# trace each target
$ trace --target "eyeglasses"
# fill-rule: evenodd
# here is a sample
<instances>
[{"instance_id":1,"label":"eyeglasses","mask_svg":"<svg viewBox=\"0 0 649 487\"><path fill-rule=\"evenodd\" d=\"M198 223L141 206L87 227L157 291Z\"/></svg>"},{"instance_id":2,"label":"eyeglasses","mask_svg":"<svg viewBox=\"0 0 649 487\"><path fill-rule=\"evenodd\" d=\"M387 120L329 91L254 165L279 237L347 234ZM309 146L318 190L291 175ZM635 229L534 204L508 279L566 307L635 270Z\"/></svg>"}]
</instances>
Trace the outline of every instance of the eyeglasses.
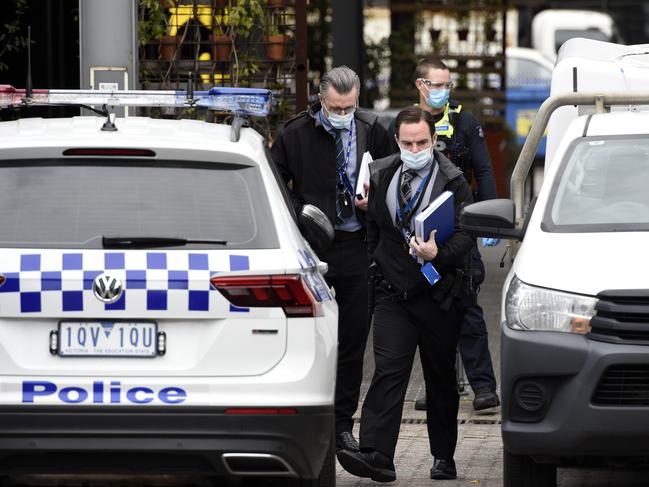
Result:
<instances>
[{"instance_id":1,"label":"eyeglasses","mask_svg":"<svg viewBox=\"0 0 649 487\"><path fill-rule=\"evenodd\" d=\"M357 106L356 105L342 108L343 107L331 107L325 104L323 104L327 111L327 112L343 116L347 114L352 113L356 110Z\"/></svg>"},{"instance_id":2,"label":"eyeglasses","mask_svg":"<svg viewBox=\"0 0 649 487\"><path fill-rule=\"evenodd\" d=\"M421 78L417 79L422 82L426 87L433 90L450 89L454 86L452 82L436 82L432 80Z\"/></svg>"}]
</instances>

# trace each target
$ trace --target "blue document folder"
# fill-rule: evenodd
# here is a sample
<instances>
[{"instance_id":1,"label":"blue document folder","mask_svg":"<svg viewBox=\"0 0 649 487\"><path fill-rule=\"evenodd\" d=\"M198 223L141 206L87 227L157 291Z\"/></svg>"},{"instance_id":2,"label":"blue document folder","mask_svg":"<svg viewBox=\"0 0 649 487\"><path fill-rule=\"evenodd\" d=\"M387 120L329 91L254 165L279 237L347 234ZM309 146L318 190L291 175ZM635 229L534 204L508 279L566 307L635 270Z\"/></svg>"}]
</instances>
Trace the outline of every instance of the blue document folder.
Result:
<instances>
[{"instance_id":1,"label":"blue document folder","mask_svg":"<svg viewBox=\"0 0 649 487\"><path fill-rule=\"evenodd\" d=\"M427 242L432 230L437 230L435 237L436 244L440 246L446 243L453 234L455 225L454 218L454 194L450 191L445 191L428 205L428 207L415 217L415 234L417 238Z\"/></svg>"}]
</instances>

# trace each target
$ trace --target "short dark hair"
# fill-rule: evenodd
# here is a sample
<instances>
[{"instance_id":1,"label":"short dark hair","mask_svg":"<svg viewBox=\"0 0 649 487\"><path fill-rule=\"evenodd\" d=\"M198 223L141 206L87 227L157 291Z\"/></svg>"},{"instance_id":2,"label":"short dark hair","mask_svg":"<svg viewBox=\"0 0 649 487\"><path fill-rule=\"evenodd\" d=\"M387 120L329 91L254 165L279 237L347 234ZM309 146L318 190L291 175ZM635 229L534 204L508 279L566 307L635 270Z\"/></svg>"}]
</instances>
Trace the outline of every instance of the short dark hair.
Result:
<instances>
[{"instance_id":1,"label":"short dark hair","mask_svg":"<svg viewBox=\"0 0 649 487\"><path fill-rule=\"evenodd\" d=\"M435 121L433 116L427 111L417 106L412 105L402 110L397 116L395 120L395 134L399 137L400 126L405 123L408 124L416 124L422 121L425 121L429 127L431 138L435 133Z\"/></svg>"},{"instance_id":2,"label":"short dark hair","mask_svg":"<svg viewBox=\"0 0 649 487\"><path fill-rule=\"evenodd\" d=\"M439 69L449 71L451 70L448 67L443 61L438 58L432 57L428 57L420 60L416 66L415 75L415 80L421 78L426 78L430 69Z\"/></svg>"}]
</instances>

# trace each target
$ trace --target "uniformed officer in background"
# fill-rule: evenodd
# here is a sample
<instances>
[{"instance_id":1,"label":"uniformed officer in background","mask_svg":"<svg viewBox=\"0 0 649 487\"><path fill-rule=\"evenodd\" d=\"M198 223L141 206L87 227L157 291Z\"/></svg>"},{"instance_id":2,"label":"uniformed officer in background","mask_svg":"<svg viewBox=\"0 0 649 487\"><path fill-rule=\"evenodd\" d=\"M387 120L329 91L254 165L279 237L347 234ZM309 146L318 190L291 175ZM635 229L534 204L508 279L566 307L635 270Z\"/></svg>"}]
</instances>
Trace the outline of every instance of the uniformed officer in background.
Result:
<instances>
[{"instance_id":1,"label":"uniformed officer in background","mask_svg":"<svg viewBox=\"0 0 649 487\"><path fill-rule=\"evenodd\" d=\"M474 196L475 202L497 198L497 194L492 164L484 138L483 129L475 117L455 101L448 99L452 86L450 69L438 58L424 58L417 65L415 77L415 85L419 93L419 106L434 116L437 138L437 149L462 170L468 183L475 177L477 184L477 192ZM482 410L498 406L500 402L496 390L496 381L488 345L487 329L482 310L477 302L467 308L461 327L458 345L466 374L474 394L473 406L475 410ZM484 279L485 269L478 249L475 245L469 256L469 266L474 275L474 286L479 286ZM393 150L397 151L398 147L394 139L394 120L389 130L389 139L393 145ZM426 410L425 397L416 401L415 408L419 410ZM494 246L500 242L496 239L482 239L483 246Z\"/></svg>"}]
</instances>

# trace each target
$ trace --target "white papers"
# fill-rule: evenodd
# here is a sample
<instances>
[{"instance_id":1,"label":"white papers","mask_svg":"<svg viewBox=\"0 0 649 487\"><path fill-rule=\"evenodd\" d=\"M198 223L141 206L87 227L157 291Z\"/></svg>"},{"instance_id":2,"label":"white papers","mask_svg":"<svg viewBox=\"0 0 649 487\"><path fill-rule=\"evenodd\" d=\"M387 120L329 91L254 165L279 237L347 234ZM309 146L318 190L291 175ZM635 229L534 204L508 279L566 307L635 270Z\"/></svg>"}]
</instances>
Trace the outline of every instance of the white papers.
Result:
<instances>
[{"instance_id":1,"label":"white papers","mask_svg":"<svg viewBox=\"0 0 649 487\"><path fill-rule=\"evenodd\" d=\"M364 186L365 182L369 184L370 174L369 167L369 163L373 161L372 157L369 151L366 151L363 155L360 165L356 187L356 195L361 194L364 199L367 195Z\"/></svg>"}]
</instances>

